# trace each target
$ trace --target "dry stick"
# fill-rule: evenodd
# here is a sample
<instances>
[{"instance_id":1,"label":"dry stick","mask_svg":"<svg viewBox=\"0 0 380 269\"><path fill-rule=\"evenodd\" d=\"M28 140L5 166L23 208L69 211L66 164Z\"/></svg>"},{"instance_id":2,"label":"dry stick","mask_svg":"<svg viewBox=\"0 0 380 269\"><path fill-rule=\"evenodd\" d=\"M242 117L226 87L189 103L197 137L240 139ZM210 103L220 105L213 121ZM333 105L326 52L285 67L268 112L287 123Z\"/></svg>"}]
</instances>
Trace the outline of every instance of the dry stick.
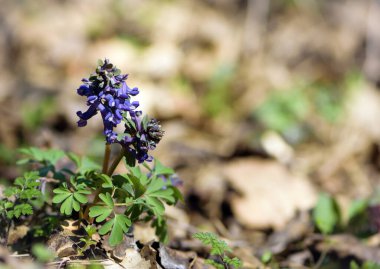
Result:
<instances>
[{"instance_id":1,"label":"dry stick","mask_svg":"<svg viewBox=\"0 0 380 269\"><path fill-rule=\"evenodd\" d=\"M108 143L106 143L105 148L103 163L102 169L102 173L106 173L107 172L110 159L111 151L111 145ZM94 222L93 221L93 219L88 217L90 216L89 215L90 205L88 205L83 216L83 219L87 220L90 223ZM101 191L101 188L95 192L95 196L94 200L92 204L96 204L99 200L99 195Z\"/></svg>"}]
</instances>

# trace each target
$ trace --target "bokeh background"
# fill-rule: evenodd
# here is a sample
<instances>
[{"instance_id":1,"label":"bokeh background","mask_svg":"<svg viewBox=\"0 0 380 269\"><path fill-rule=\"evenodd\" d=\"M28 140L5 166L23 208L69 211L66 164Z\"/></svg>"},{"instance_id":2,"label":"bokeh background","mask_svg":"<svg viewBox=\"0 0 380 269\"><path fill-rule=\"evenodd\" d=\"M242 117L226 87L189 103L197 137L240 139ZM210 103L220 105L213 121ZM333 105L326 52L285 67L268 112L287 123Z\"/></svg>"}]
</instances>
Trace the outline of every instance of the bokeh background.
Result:
<instances>
[{"instance_id":1,"label":"bokeh background","mask_svg":"<svg viewBox=\"0 0 380 269\"><path fill-rule=\"evenodd\" d=\"M14 164L17 146L37 146L61 148L101 159L103 148L101 119L91 120L86 128L76 128L76 111L85 109L85 100L75 93L82 79L94 71L98 59L108 58L124 72L129 73L128 85L139 87L141 93L138 97L143 111L160 120L167 134L154 154L166 165L175 167L182 180L187 203L181 209L180 221L196 226L200 225L238 238L244 229L281 229L301 210L308 210L315 205L318 194L322 191L330 193L344 206L354 199L374 196L380 181L380 97L378 87L380 80L380 3L376 0L180 0L149 1L145 0L53 0L28 1L24 0L0 1L0 177L5 180L13 179L20 172Z\"/></svg>"}]
</instances>

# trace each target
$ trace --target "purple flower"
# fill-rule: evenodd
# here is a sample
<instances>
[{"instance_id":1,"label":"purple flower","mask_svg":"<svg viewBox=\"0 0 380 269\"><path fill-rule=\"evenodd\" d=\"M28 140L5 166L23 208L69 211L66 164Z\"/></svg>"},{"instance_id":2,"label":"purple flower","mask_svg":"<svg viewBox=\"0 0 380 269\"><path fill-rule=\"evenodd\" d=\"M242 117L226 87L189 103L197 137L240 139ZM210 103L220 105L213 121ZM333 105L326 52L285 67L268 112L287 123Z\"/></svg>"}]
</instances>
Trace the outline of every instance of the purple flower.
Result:
<instances>
[{"instance_id":1,"label":"purple flower","mask_svg":"<svg viewBox=\"0 0 380 269\"><path fill-rule=\"evenodd\" d=\"M120 70L115 67L106 58L105 62L101 61L96 69L96 72L87 79L82 80L83 84L76 90L79 95L87 97L87 104L88 108L86 112L78 111L77 113L79 120L77 123L79 127L87 126L87 121L99 112L100 112L103 121L104 133L107 143L120 143L133 159L141 163L145 161L150 161L154 158L148 154L149 150L153 150L160 141L164 133L158 121L154 119L149 120L146 116L142 118L142 112L136 110L139 105L139 101L131 101L131 96L136 96L139 92L138 88L130 88L126 83L127 75L120 75ZM124 121L126 129L123 134L119 135L113 129L123 121Z\"/></svg>"},{"instance_id":2,"label":"purple flower","mask_svg":"<svg viewBox=\"0 0 380 269\"><path fill-rule=\"evenodd\" d=\"M82 80L83 84L76 90L79 95L87 97L87 105L90 107L84 112L78 111L77 114L80 119L77 123L79 127L87 126L87 121L100 111L103 120L104 130L107 143L115 143L118 135L112 130L122 121L124 113L133 111L139 106L139 102L130 100L131 96L136 96L139 92L138 88L129 88L125 81L129 75L120 75L120 70L118 69L107 59L105 61L101 61L96 69L96 72L87 79Z\"/></svg>"}]
</instances>

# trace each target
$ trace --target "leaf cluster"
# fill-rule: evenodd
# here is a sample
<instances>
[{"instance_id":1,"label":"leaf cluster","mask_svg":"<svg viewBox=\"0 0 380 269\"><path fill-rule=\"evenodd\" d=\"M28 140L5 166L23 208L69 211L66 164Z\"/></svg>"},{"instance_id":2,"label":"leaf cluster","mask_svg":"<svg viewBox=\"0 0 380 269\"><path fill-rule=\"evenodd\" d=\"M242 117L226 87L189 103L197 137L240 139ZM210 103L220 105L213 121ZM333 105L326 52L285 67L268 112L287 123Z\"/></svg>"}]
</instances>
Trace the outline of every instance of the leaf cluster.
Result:
<instances>
[{"instance_id":1,"label":"leaf cluster","mask_svg":"<svg viewBox=\"0 0 380 269\"><path fill-rule=\"evenodd\" d=\"M42 199L42 195L39 189L41 183L37 172L26 172L23 176L16 179L13 186L8 188L3 191L4 199L0 200L0 214L10 220L17 218L23 215L29 215L33 214L33 202L38 199Z\"/></svg>"},{"instance_id":2,"label":"leaf cluster","mask_svg":"<svg viewBox=\"0 0 380 269\"><path fill-rule=\"evenodd\" d=\"M115 175L111 177L104 174L98 176L103 180L102 186L103 192L99 194L99 202L90 208L90 217L95 218L96 222L102 224L99 230L100 235L110 234L109 241L111 245L118 245L123 239L123 234L127 233L131 224L138 221L151 222L153 227L155 227L157 236L163 241L167 240L166 223L164 219L165 204L172 205L183 199L178 189L172 185L170 181L166 181L161 177L170 176L175 172L173 170L164 166L157 159L153 168L146 166L149 171L148 175L142 171L139 167L129 167L129 173L122 175Z\"/></svg>"},{"instance_id":3,"label":"leaf cluster","mask_svg":"<svg viewBox=\"0 0 380 269\"><path fill-rule=\"evenodd\" d=\"M73 210L79 213L80 207L81 209L81 204L85 204L89 201L86 195L91 194L91 191L87 189L87 186L83 183L79 183L75 181L75 177L72 177L70 180L72 188L69 188L67 184L63 183L60 187L53 190L55 194L53 199L53 203L61 204L60 211L62 214L71 215Z\"/></svg>"},{"instance_id":4,"label":"leaf cluster","mask_svg":"<svg viewBox=\"0 0 380 269\"><path fill-rule=\"evenodd\" d=\"M33 219L33 226L30 233L34 236L48 236L51 231L59 224L55 213L58 205L63 213L71 216L72 211L78 211L78 205L87 203L87 195L91 192L88 187L94 174L101 167L86 157L81 158L72 153L66 153L60 150L52 149L45 150L33 147L20 149L22 157L17 163L33 171L29 172L25 172L23 176L16 178L11 186L7 187L3 192L3 197L0 201L0 221L6 225L1 230L2 237L7 239L7 231L12 223L17 224L28 223ZM51 204L52 195L50 191L56 188L55 192L59 193L58 197L54 198ZM46 212L54 212L51 216Z\"/></svg>"},{"instance_id":5,"label":"leaf cluster","mask_svg":"<svg viewBox=\"0 0 380 269\"><path fill-rule=\"evenodd\" d=\"M207 263L214 266L219 269L232 268L238 268L242 267L242 262L236 257L230 258L226 253L232 252L232 249L228 246L226 242L220 239L216 234L208 232L200 232L193 234L193 238L200 240L203 244L211 247L210 255L214 255L220 258L220 261L218 261L211 259L206 260Z\"/></svg>"},{"instance_id":6,"label":"leaf cluster","mask_svg":"<svg viewBox=\"0 0 380 269\"><path fill-rule=\"evenodd\" d=\"M3 192L6 199L0 200L0 214L11 220L20 216L33 214L36 206L35 201L41 200L40 207L50 207L39 212L45 212L35 223L36 229L35 234L44 234L43 229L47 227L51 230L53 226L46 222L52 221L57 224L57 219L51 219L46 211L55 212L60 212L59 219L75 218L78 211L80 217L95 219L96 226L92 226L99 235L109 235L109 241L112 246L119 244L134 222L149 222L156 229L156 233L161 241L167 241L167 228L164 214L166 205L173 205L183 198L179 190L173 184L171 179L174 175L174 171L156 160L152 167L146 164L142 167L136 166L129 166L126 159L126 165L129 173L118 175L101 174L99 166L86 157L80 157L74 154L52 149L46 150L35 148L27 148L19 150L25 157L17 163L31 165L35 172L26 172L23 177L16 179L13 186L8 188ZM94 244L91 236L83 238L83 251ZM95 200L90 202L90 197L95 197Z\"/></svg>"}]
</instances>

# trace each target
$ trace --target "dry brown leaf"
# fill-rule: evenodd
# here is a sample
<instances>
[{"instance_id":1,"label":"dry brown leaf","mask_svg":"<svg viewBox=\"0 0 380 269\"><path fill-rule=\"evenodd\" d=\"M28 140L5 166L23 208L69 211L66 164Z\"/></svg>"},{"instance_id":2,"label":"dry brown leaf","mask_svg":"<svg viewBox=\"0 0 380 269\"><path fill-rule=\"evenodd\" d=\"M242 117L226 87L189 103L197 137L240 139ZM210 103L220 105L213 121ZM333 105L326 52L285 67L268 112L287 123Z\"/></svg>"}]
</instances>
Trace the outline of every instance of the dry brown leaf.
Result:
<instances>
[{"instance_id":1,"label":"dry brown leaf","mask_svg":"<svg viewBox=\"0 0 380 269\"><path fill-rule=\"evenodd\" d=\"M142 258L140 254L137 250L133 249L127 249L126 252L126 256L120 264L125 268L128 269L150 269L150 262Z\"/></svg>"},{"instance_id":2,"label":"dry brown leaf","mask_svg":"<svg viewBox=\"0 0 380 269\"><path fill-rule=\"evenodd\" d=\"M8 237L8 245L12 245L13 244L17 241L25 236L29 230L29 227L25 225L19 225L21 226L16 226L16 227L10 230Z\"/></svg>"},{"instance_id":3,"label":"dry brown leaf","mask_svg":"<svg viewBox=\"0 0 380 269\"><path fill-rule=\"evenodd\" d=\"M311 208L314 204L316 200L316 192L313 186L304 178L292 174L282 165L274 161L267 161L250 158L245 159L240 159L229 163L223 170L226 177L235 190L240 194L233 197L231 202L233 211L238 221L245 226L252 228L266 228L273 227L278 229L284 227L289 220L293 217L298 210L306 210Z\"/></svg>"}]
</instances>

